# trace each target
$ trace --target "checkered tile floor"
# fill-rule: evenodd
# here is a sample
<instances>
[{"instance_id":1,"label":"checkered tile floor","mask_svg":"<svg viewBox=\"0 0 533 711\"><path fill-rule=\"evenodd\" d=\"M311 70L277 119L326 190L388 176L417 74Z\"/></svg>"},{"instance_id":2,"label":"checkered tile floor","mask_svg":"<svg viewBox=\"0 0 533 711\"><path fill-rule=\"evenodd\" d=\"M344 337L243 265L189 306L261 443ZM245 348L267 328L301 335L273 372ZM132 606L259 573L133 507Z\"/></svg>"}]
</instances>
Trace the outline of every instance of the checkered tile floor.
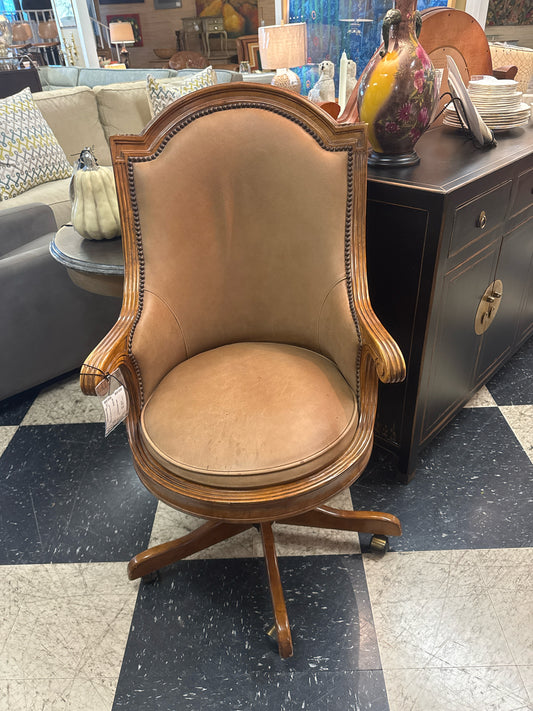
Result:
<instances>
[{"instance_id":1,"label":"checkered tile floor","mask_svg":"<svg viewBox=\"0 0 533 711\"><path fill-rule=\"evenodd\" d=\"M277 527L280 566L295 643L295 657L282 662L264 631L271 623L270 601L258 535L254 530L164 570L158 583L148 586L128 582L125 567L129 557L153 543L174 538L194 525L189 518L156 503L134 474L123 426L104 440L99 404L81 395L74 375L0 404L0 711L40 710L105 711L117 709L170 711L249 710L372 711L513 711L533 709L532 479L533 469L533 343L531 339L422 454L415 479L407 487L393 482L393 459L376 450L365 476L340 498L339 505L387 510L400 516L405 533L384 558L365 553L368 537L351 534Z\"/></svg>"}]
</instances>

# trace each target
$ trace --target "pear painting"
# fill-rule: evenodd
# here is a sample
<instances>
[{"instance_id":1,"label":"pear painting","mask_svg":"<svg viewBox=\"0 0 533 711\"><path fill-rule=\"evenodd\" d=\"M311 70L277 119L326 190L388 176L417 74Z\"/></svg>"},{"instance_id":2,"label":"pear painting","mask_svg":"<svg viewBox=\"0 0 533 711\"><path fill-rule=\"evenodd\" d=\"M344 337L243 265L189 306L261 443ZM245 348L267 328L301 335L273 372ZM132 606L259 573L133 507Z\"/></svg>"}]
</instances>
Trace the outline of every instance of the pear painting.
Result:
<instances>
[{"instance_id":1,"label":"pear painting","mask_svg":"<svg viewBox=\"0 0 533 711\"><path fill-rule=\"evenodd\" d=\"M242 35L257 34L258 28L258 9L257 0L196 0L196 9L198 17L223 17L224 21L224 28L231 39Z\"/></svg>"}]
</instances>

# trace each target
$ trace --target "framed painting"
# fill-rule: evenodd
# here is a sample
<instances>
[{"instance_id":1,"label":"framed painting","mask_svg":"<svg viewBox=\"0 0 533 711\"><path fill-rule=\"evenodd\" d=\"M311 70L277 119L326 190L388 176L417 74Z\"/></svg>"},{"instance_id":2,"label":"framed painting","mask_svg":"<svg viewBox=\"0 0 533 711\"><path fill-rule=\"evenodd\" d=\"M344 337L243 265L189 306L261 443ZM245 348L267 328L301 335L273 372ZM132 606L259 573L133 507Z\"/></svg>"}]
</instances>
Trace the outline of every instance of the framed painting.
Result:
<instances>
[{"instance_id":1,"label":"framed painting","mask_svg":"<svg viewBox=\"0 0 533 711\"><path fill-rule=\"evenodd\" d=\"M132 46L135 47L139 47L143 46L143 41L140 22L140 18L139 14L115 14L111 15L107 15L106 18L107 26L112 22L129 22L132 26L135 42Z\"/></svg>"},{"instance_id":2,"label":"framed painting","mask_svg":"<svg viewBox=\"0 0 533 711\"><path fill-rule=\"evenodd\" d=\"M251 71L262 70L259 49L258 34L253 35L244 35L236 39L237 53L239 62L244 60L249 61Z\"/></svg>"},{"instance_id":3,"label":"framed painting","mask_svg":"<svg viewBox=\"0 0 533 711\"><path fill-rule=\"evenodd\" d=\"M223 15L224 19L224 28L230 38L235 38L242 35L257 34L258 28L258 0L233 0L224 4L224 13L222 12L223 2L213 2L213 0L195 0L196 8L196 13L198 17L207 17L214 16L219 17Z\"/></svg>"}]
</instances>

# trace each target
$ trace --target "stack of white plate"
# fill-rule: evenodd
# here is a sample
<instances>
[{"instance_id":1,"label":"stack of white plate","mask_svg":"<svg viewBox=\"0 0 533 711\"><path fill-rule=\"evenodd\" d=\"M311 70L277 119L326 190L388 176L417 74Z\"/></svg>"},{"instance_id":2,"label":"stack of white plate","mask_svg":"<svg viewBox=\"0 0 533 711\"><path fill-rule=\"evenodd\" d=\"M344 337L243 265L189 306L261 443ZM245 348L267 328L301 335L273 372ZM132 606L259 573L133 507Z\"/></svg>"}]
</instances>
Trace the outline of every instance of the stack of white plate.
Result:
<instances>
[{"instance_id":1,"label":"stack of white plate","mask_svg":"<svg viewBox=\"0 0 533 711\"><path fill-rule=\"evenodd\" d=\"M469 81L468 94L484 123L494 131L506 130L525 125L529 122L531 111L529 104L522 102L522 93L517 90L518 82L506 79L499 80L489 76L475 76ZM445 124L458 127L462 125L453 105L452 103L445 109L444 120Z\"/></svg>"}]
</instances>

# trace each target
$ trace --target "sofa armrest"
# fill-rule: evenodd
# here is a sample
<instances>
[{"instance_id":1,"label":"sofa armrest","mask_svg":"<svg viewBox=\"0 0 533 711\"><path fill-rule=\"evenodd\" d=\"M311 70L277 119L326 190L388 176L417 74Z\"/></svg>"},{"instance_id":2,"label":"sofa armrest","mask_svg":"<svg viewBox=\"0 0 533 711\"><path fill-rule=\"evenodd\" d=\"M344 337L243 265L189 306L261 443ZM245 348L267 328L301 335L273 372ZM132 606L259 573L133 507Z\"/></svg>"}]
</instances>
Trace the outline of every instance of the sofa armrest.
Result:
<instances>
[{"instance_id":1,"label":"sofa armrest","mask_svg":"<svg viewBox=\"0 0 533 711\"><path fill-rule=\"evenodd\" d=\"M57 228L53 212L49 206L41 203L32 203L0 211L0 258L43 235L55 232Z\"/></svg>"}]
</instances>

